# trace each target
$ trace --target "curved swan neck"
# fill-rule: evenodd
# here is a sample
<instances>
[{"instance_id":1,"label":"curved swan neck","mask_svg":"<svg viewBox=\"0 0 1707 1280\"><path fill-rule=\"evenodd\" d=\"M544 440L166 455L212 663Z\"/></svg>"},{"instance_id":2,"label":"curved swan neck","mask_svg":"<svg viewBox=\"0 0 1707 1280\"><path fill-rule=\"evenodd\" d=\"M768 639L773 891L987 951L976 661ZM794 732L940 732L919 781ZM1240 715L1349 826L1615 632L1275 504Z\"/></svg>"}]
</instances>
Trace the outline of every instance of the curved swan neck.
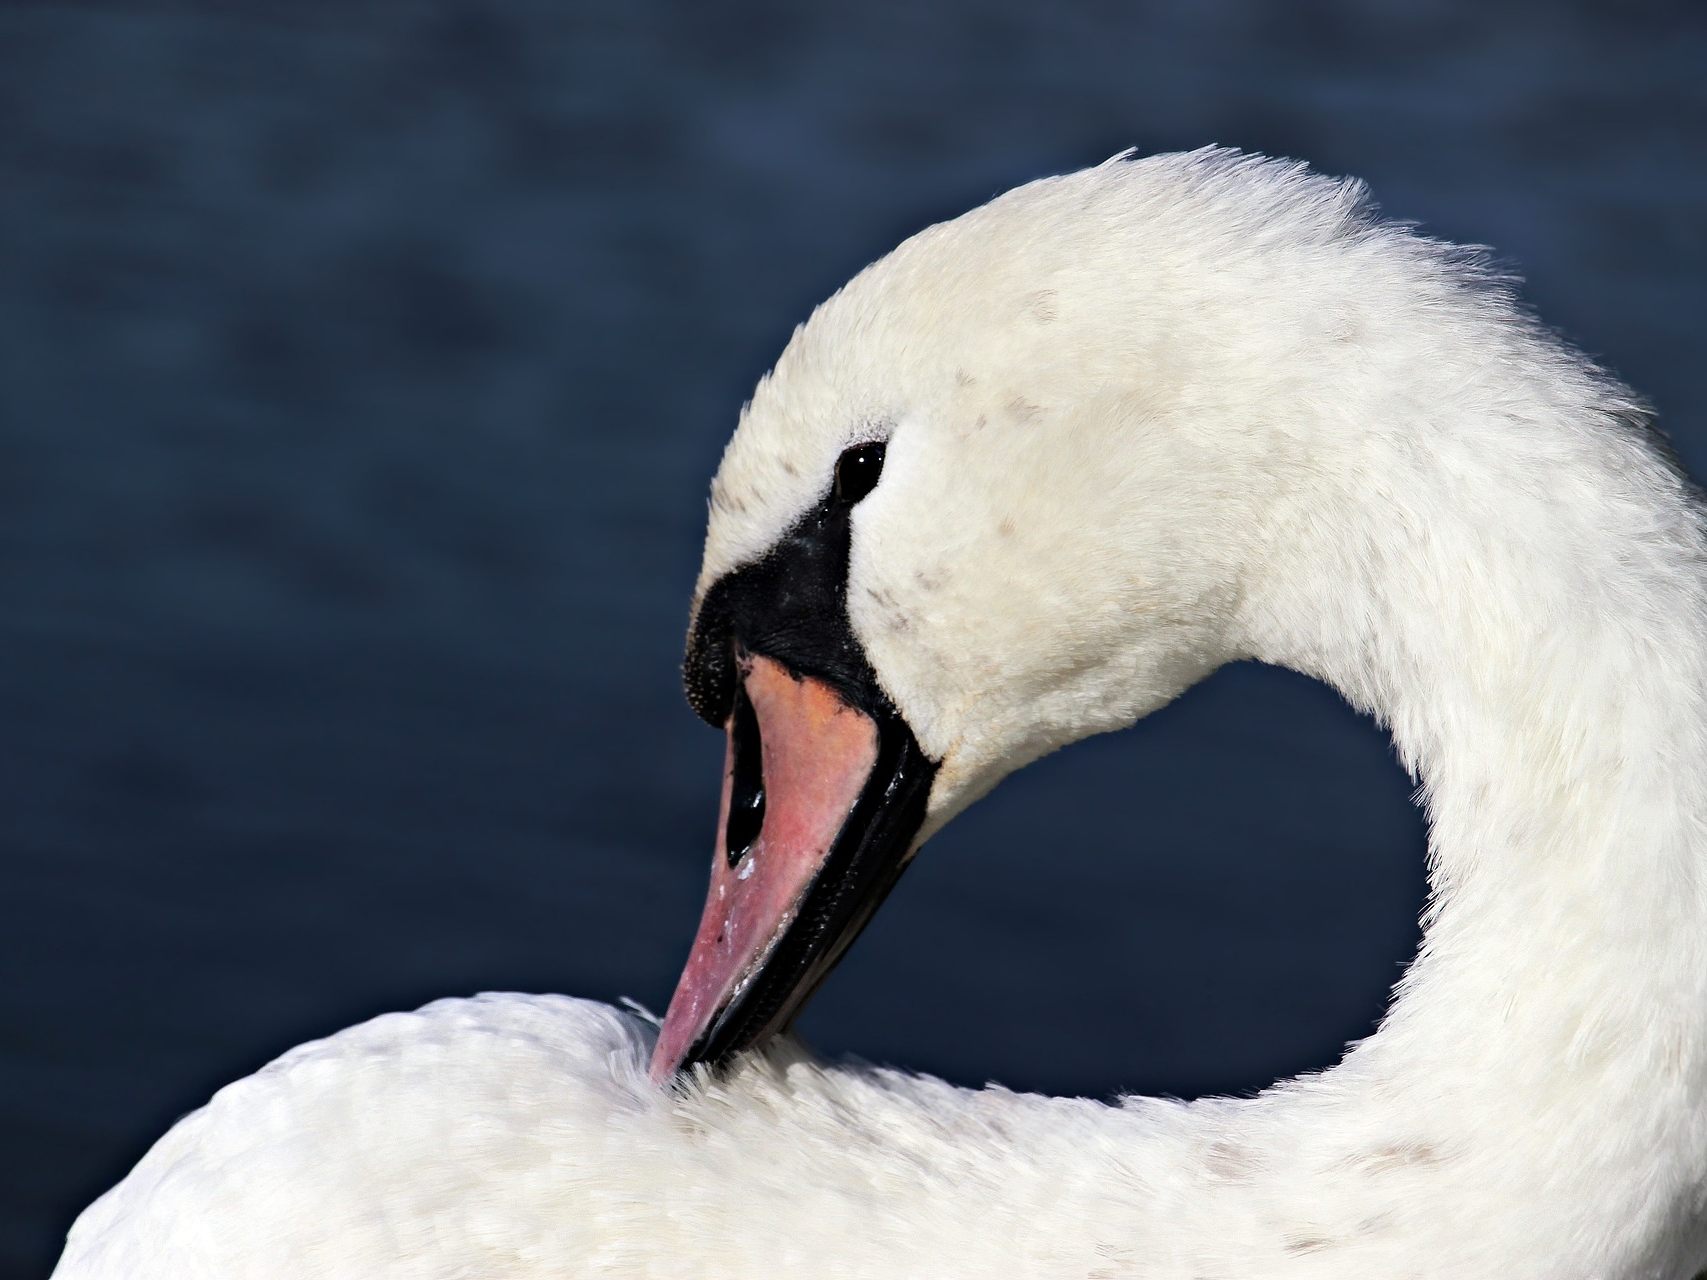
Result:
<instances>
[{"instance_id":1,"label":"curved swan neck","mask_svg":"<svg viewBox=\"0 0 1707 1280\"><path fill-rule=\"evenodd\" d=\"M1244 611L1251 655L1316 675L1389 727L1404 764L1419 778L1430 823L1430 904L1421 962L1402 988L1393 1021L1402 1021L1424 979L1462 953L1486 947L1473 965L1492 991L1509 992L1496 1012L1502 1021L1583 993L1607 1004L1605 980L1622 971L1627 994L1678 995L1673 976L1699 991L1707 977L1707 877L1707 547L1699 509L1680 478L1625 418L1591 401L1579 421L1544 434L1433 432L1426 467L1386 472L1382 491L1299 495L1310 516L1288 529L1284 514L1272 530L1276 562ZM1508 1032L1489 1044L1539 1063L1540 1047ZM1573 985L1572 957L1597 966L1592 982ZM1702 1024L1699 1008L1677 1008L1678 1021ZM1464 1041L1442 1037L1438 1043L1461 1055Z\"/></svg>"},{"instance_id":2,"label":"curved swan neck","mask_svg":"<svg viewBox=\"0 0 1707 1280\"><path fill-rule=\"evenodd\" d=\"M1660 1241L1689 1235L1677 1223L1699 1220L1707 1181L1707 879L1707 552L1698 505L1644 435L1615 388L1584 368L1534 361L1551 380L1476 417L1360 428L1329 439L1342 452L1278 502L1267 554L1241 622L1251 655L1318 676L1390 727L1402 759L1419 779L1430 822L1430 899L1422 947L1381 1030L1329 1074L1267 1095L1282 1141L1316 1174L1284 1160L1298 1186L1368 1205L1381 1184L1418 1197L1457 1239L1478 1239L1475 1222L1490 1219L1487 1238L1527 1242L1537 1274L1566 1275L1594 1239L1612 1274L1644 1274ZM1411 1152L1409 1168L1388 1168L1381 1151ZM1333 1169L1353 1169L1366 1181L1355 1195ZM1283 1116L1315 1126L1308 1139L1287 1130Z\"/></svg>"}]
</instances>

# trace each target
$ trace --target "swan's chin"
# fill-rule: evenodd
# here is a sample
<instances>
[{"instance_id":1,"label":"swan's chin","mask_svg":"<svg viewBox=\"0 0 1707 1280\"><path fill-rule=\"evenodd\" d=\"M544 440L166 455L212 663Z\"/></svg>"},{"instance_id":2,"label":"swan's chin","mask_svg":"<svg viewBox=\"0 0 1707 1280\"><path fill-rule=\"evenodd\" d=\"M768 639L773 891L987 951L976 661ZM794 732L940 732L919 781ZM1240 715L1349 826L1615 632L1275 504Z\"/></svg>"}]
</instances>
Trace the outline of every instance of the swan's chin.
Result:
<instances>
[{"instance_id":1,"label":"swan's chin","mask_svg":"<svg viewBox=\"0 0 1707 1280\"><path fill-rule=\"evenodd\" d=\"M763 655L738 655L738 688L729 718L719 829L706 904L688 959L663 1021L650 1070L660 1083L697 1062L716 1064L786 1026L873 913L905 866L923 818L933 769L900 716L859 710L828 684Z\"/></svg>"}]
</instances>

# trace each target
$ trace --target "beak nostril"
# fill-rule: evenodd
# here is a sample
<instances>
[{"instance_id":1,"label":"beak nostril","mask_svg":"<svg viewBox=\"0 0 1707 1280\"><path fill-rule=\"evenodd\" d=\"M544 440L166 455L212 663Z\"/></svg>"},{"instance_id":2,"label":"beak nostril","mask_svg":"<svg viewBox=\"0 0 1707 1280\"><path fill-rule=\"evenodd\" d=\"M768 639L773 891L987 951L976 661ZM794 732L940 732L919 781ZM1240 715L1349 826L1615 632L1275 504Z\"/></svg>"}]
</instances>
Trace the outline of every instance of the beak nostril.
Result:
<instances>
[{"instance_id":1,"label":"beak nostril","mask_svg":"<svg viewBox=\"0 0 1707 1280\"><path fill-rule=\"evenodd\" d=\"M731 868L735 868L749 852L761 834L765 815L765 800L761 737L757 717L743 686L738 684L730 724L732 751L729 809L725 835L726 857Z\"/></svg>"}]
</instances>

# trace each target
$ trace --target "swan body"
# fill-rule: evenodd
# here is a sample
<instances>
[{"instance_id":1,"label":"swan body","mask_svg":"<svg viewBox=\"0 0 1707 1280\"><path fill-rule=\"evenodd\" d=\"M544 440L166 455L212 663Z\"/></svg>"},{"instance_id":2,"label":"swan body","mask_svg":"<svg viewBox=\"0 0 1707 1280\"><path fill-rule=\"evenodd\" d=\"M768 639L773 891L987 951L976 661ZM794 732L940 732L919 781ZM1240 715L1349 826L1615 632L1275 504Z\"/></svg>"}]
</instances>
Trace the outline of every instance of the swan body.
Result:
<instances>
[{"instance_id":1,"label":"swan body","mask_svg":"<svg viewBox=\"0 0 1707 1280\"><path fill-rule=\"evenodd\" d=\"M1139 1138L1141 1115L1080 1101L964 1089L894 1070L813 1064L793 1044L780 1044L718 1086L684 1096L658 1089L645 1073L656 1030L630 1013L570 997L505 994L439 1001L411 1014L389 1014L297 1049L220 1093L163 1137L124 1182L78 1219L61 1273L79 1277L271 1280L275 1277L531 1277L665 1275L749 1277L805 1266L843 1275L1091 1275L1120 1261L1099 1220L1118 1211L1121 1128ZM1099 1152L1073 1196L1061 1203L1064 1162ZM992 1195L1012 1203L1019 1193L1032 1212L1002 1223L988 1221Z\"/></svg>"},{"instance_id":2,"label":"swan body","mask_svg":"<svg viewBox=\"0 0 1707 1280\"><path fill-rule=\"evenodd\" d=\"M630 1014L560 997L487 996L379 1019L291 1053L185 1119L75 1225L58 1276L749 1276L802 1268L848 1276L1687 1278L1707 1261L1707 549L1700 507L1623 387L1533 322L1474 256L1374 219L1359 188L1269 160L1211 151L1128 160L1029 185L915 237L852 281L802 326L744 413L716 478L696 617L714 606L719 582L769 558L841 482L837 459L863 441L886 445L881 480L849 511L844 596L850 636L934 769L916 845L1009 772L1065 742L1131 723L1225 661L1251 657L1315 675L1383 722L1420 783L1429 818L1431 893L1423 942L1380 1029L1331 1069L1243 1099L1076 1101L959 1088L903 1073L815 1062L787 1041L667 1089L648 1081L655 1030Z\"/></svg>"}]
</instances>

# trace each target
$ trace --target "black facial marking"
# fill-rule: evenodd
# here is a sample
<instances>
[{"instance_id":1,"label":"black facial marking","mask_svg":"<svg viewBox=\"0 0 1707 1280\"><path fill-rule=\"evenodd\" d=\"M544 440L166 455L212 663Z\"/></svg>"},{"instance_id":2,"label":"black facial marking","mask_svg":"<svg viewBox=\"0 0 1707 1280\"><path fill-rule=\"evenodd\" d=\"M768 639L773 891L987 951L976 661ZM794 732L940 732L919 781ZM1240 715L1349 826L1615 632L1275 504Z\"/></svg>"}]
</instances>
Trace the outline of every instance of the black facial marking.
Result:
<instances>
[{"instance_id":1,"label":"black facial marking","mask_svg":"<svg viewBox=\"0 0 1707 1280\"><path fill-rule=\"evenodd\" d=\"M846 601L853 500L841 499L835 486L791 527L764 557L725 576L711 587L701 604L688 640L683 679L689 702L702 719L721 729L734 708L735 684L732 644L737 639L748 651L769 656L794 672L809 673L829 684L847 703L875 717L893 712L850 626ZM875 483L882 464L883 445L859 445L843 454L863 453L862 461L852 465L848 480Z\"/></svg>"}]
</instances>

